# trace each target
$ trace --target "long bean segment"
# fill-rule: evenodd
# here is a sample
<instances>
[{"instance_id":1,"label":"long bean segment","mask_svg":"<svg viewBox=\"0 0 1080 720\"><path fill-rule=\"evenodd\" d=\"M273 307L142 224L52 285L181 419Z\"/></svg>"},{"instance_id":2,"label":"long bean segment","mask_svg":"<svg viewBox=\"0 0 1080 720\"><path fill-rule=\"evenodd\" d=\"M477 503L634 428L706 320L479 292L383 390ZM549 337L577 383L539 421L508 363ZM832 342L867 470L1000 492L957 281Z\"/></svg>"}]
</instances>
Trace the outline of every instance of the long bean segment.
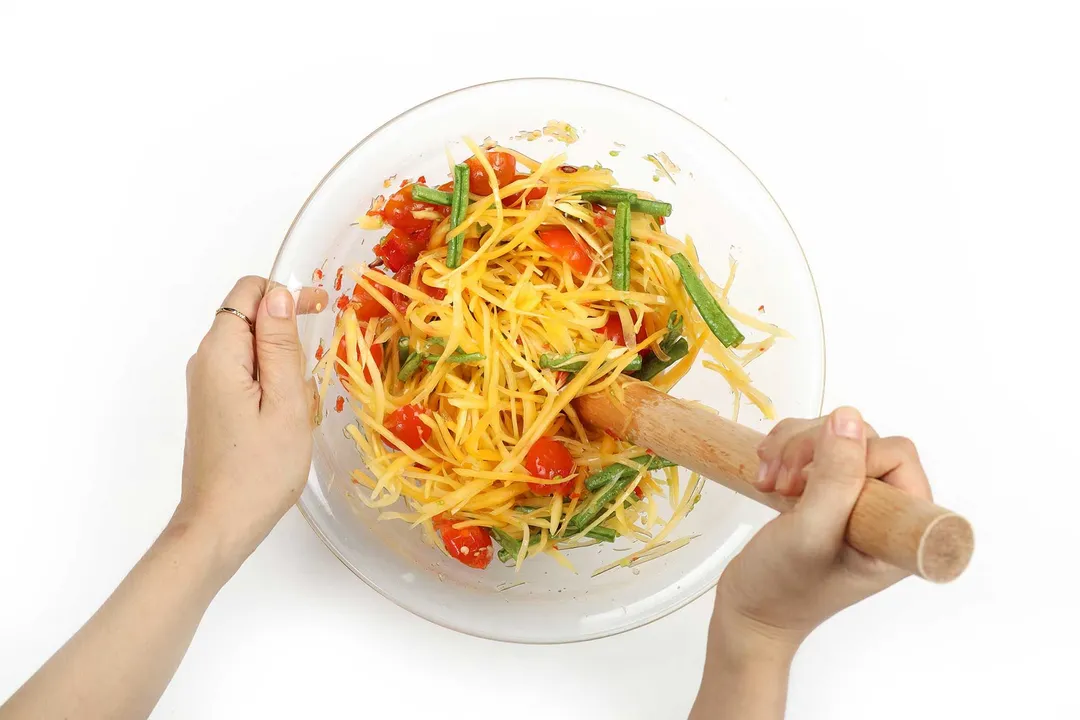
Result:
<instances>
[{"instance_id":1,"label":"long bean segment","mask_svg":"<svg viewBox=\"0 0 1080 720\"><path fill-rule=\"evenodd\" d=\"M598 490L612 481L628 475L631 479L638 472L635 468L617 463L607 467L588 477L585 482L585 487L592 492ZM632 462L646 467L650 471L675 466L675 463L654 455L643 455L633 458Z\"/></svg>"},{"instance_id":2,"label":"long bean segment","mask_svg":"<svg viewBox=\"0 0 1080 720\"><path fill-rule=\"evenodd\" d=\"M399 370L397 377L399 381L406 382L420 367L423 361L424 357L421 353L415 352L411 352L406 361Z\"/></svg>"},{"instance_id":3,"label":"long bean segment","mask_svg":"<svg viewBox=\"0 0 1080 720\"><path fill-rule=\"evenodd\" d=\"M632 212L640 212L655 216L669 217L673 210L671 203L640 198L634 193L628 190L609 190L586 192L580 194L581 199L588 202L608 206L615 206L620 202L626 201L630 203Z\"/></svg>"},{"instance_id":4,"label":"long bean segment","mask_svg":"<svg viewBox=\"0 0 1080 720\"><path fill-rule=\"evenodd\" d=\"M545 353L540 356L540 367L544 369L551 369L574 373L578 372L587 364L588 355L573 353L563 354ZM643 361L639 355L635 355L623 370L624 373L632 373L642 369Z\"/></svg>"},{"instance_id":5,"label":"long bean segment","mask_svg":"<svg viewBox=\"0 0 1080 720\"><path fill-rule=\"evenodd\" d=\"M469 170L466 164L456 164L454 168L454 186L449 223L451 232L464 222L469 198ZM446 266L452 269L458 267L461 261L464 233L460 231L448 239Z\"/></svg>"},{"instance_id":6,"label":"long bean segment","mask_svg":"<svg viewBox=\"0 0 1080 720\"><path fill-rule=\"evenodd\" d=\"M676 253L670 257L679 269L684 285L705 323L725 347L739 346L745 338L722 309L697 275L689 261L682 253Z\"/></svg>"},{"instance_id":7,"label":"long bean segment","mask_svg":"<svg viewBox=\"0 0 1080 720\"><path fill-rule=\"evenodd\" d=\"M686 338L679 338L666 352L668 359L662 360L651 352L646 359L642 362L641 367L634 375L638 380L649 381L658 374L686 356L689 352L689 346Z\"/></svg>"},{"instance_id":8,"label":"long bean segment","mask_svg":"<svg viewBox=\"0 0 1080 720\"><path fill-rule=\"evenodd\" d=\"M613 237L613 265L611 279L614 289L620 291L628 291L630 286L630 203L624 200L617 203Z\"/></svg>"},{"instance_id":9,"label":"long bean segment","mask_svg":"<svg viewBox=\"0 0 1080 720\"><path fill-rule=\"evenodd\" d=\"M504 531L498 528L492 527L490 533L502 547L497 554L500 561L507 563L515 560L521 548L521 541L514 538ZM586 533L586 537L603 542L614 542L619 533L613 529L599 526ZM539 543L540 533L530 533L529 547Z\"/></svg>"},{"instance_id":10,"label":"long bean segment","mask_svg":"<svg viewBox=\"0 0 1080 720\"><path fill-rule=\"evenodd\" d=\"M414 184L411 190L412 197L415 201L446 206L452 206L453 198L453 193L439 190L418 184Z\"/></svg>"},{"instance_id":11,"label":"long bean segment","mask_svg":"<svg viewBox=\"0 0 1080 720\"><path fill-rule=\"evenodd\" d=\"M410 353L409 338L404 336L398 339L397 349L398 351L399 366L404 367L404 366L408 360Z\"/></svg>"}]
</instances>

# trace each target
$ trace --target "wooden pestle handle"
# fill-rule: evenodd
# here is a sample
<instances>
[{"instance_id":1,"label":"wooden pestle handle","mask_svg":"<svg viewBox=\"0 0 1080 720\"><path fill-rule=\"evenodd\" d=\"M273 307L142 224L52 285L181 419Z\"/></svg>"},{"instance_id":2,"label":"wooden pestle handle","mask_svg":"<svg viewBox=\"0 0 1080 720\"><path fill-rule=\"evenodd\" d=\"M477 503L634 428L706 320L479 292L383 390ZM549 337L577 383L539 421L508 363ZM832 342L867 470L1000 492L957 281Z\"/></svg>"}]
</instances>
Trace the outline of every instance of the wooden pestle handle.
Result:
<instances>
[{"instance_id":1,"label":"wooden pestle handle","mask_svg":"<svg viewBox=\"0 0 1080 720\"><path fill-rule=\"evenodd\" d=\"M585 422L647 448L661 456L781 512L792 508L797 499L758 491L752 483L760 468L756 450L763 434L723 418L694 403L674 398L646 383L632 382L623 385L624 402L617 404L604 392L579 397L574 405ZM927 500L915 498L879 480L868 478L849 518L846 538L851 547L934 582L948 582L959 576L970 562L974 543L972 527L966 519Z\"/></svg>"}]
</instances>

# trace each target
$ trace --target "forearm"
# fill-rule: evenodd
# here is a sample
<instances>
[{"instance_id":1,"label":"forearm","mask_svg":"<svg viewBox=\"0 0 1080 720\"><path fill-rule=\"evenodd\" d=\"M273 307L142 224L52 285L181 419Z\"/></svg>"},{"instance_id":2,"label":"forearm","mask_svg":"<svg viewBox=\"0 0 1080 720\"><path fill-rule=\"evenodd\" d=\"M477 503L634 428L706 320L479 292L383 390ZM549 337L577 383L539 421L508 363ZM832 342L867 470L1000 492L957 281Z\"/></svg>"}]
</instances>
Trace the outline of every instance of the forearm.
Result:
<instances>
[{"instance_id":1,"label":"forearm","mask_svg":"<svg viewBox=\"0 0 1080 720\"><path fill-rule=\"evenodd\" d=\"M80 718L85 720L147 718L177 668L209 603L235 569L223 561L214 539L185 523L172 523L93 617L0 709L0 720Z\"/></svg>"},{"instance_id":2,"label":"forearm","mask_svg":"<svg viewBox=\"0 0 1080 720\"><path fill-rule=\"evenodd\" d=\"M723 617L717 611L711 623L701 687L690 714L690 720L778 720L784 717L789 671L797 645L776 641Z\"/></svg>"}]
</instances>

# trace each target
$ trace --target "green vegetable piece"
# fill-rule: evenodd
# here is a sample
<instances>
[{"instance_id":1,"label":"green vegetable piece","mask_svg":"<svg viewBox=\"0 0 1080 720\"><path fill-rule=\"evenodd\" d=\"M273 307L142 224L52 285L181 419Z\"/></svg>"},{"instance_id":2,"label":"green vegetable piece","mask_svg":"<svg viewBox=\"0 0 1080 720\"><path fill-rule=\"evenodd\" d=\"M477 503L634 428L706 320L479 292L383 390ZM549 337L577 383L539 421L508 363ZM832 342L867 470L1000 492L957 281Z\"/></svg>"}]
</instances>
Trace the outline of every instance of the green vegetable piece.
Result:
<instances>
[{"instance_id":1,"label":"green vegetable piece","mask_svg":"<svg viewBox=\"0 0 1080 720\"><path fill-rule=\"evenodd\" d=\"M406 337L401 337L398 341L398 352L399 366L404 367L409 357L410 351L409 339Z\"/></svg>"},{"instance_id":2,"label":"green vegetable piece","mask_svg":"<svg viewBox=\"0 0 1080 720\"><path fill-rule=\"evenodd\" d=\"M406 382L420 367L423 361L424 356L417 352L411 352L406 361L399 370L397 377L399 381Z\"/></svg>"},{"instance_id":3,"label":"green vegetable piece","mask_svg":"<svg viewBox=\"0 0 1080 720\"><path fill-rule=\"evenodd\" d=\"M619 291L628 291L630 286L630 203L624 200L617 203L613 239L613 255L612 286Z\"/></svg>"},{"instance_id":4,"label":"green vegetable piece","mask_svg":"<svg viewBox=\"0 0 1080 720\"><path fill-rule=\"evenodd\" d=\"M680 338L669 348L665 349L669 360L661 360L651 351L642 363L641 368L634 374L634 378L644 381L649 381L658 374L686 356L690 350L686 338Z\"/></svg>"},{"instance_id":5,"label":"green vegetable piece","mask_svg":"<svg viewBox=\"0 0 1080 720\"><path fill-rule=\"evenodd\" d=\"M593 496L583 509L579 510L571 519L567 525L566 531L572 534L576 534L593 522L604 510L630 483L633 476L629 474L625 476L621 475L612 480L601 490Z\"/></svg>"},{"instance_id":6,"label":"green vegetable piece","mask_svg":"<svg viewBox=\"0 0 1080 720\"><path fill-rule=\"evenodd\" d=\"M674 210L670 203L639 198L635 193L623 190L605 190L581 193L580 197L587 202L608 206L616 206L619 202L626 201L630 203L632 212L640 212L655 216L668 217Z\"/></svg>"},{"instance_id":7,"label":"green vegetable piece","mask_svg":"<svg viewBox=\"0 0 1080 720\"><path fill-rule=\"evenodd\" d=\"M649 200L640 198L635 198L631 203L631 210L634 212L639 212L654 216L667 217L672 214L673 208L671 204L666 202Z\"/></svg>"},{"instance_id":8,"label":"green vegetable piece","mask_svg":"<svg viewBox=\"0 0 1080 720\"><path fill-rule=\"evenodd\" d=\"M446 361L452 363L464 363L479 362L485 360L486 356L480 353L467 353L455 352L446 357ZM425 354L423 358L432 363L437 362L441 355L435 354Z\"/></svg>"},{"instance_id":9,"label":"green vegetable piece","mask_svg":"<svg viewBox=\"0 0 1080 720\"><path fill-rule=\"evenodd\" d=\"M586 361L577 359L585 356L575 353L561 355L550 353L546 353L540 356L540 367L544 369L550 369L576 373L586 366ZM628 374L639 370L642 366L642 358L637 354L627 365L623 372Z\"/></svg>"},{"instance_id":10,"label":"green vegetable piece","mask_svg":"<svg viewBox=\"0 0 1080 720\"><path fill-rule=\"evenodd\" d=\"M618 535L618 534L614 529L598 526L588 532L585 537L587 537L604 542L614 542Z\"/></svg>"},{"instance_id":11,"label":"green vegetable piece","mask_svg":"<svg viewBox=\"0 0 1080 720\"><path fill-rule=\"evenodd\" d=\"M595 491L612 481L628 475L631 480L638 471L632 467L618 463L609 466L588 477L585 482L585 487L591 491ZM633 458L634 462L640 465L647 466L649 471L675 466L675 464L661 457L653 455L643 455Z\"/></svg>"},{"instance_id":12,"label":"green vegetable piece","mask_svg":"<svg viewBox=\"0 0 1080 720\"><path fill-rule=\"evenodd\" d=\"M613 189L609 190L585 192L580 194L581 199L587 202L604 205L615 205L621 201L631 201L637 198L636 194L629 191Z\"/></svg>"},{"instance_id":13,"label":"green vegetable piece","mask_svg":"<svg viewBox=\"0 0 1080 720\"><path fill-rule=\"evenodd\" d=\"M724 312L717 301L709 292L695 272L688 259L682 253L676 253L670 257L678 268L687 291L705 322L712 332L725 347L739 346L745 338Z\"/></svg>"},{"instance_id":14,"label":"green vegetable piece","mask_svg":"<svg viewBox=\"0 0 1080 720\"><path fill-rule=\"evenodd\" d=\"M414 201L440 205L445 206L452 206L453 198L453 193L447 192L417 184L412 186L411 194Z\"/></svg>"},{"instance_id":15,"label":"green vegetable piece","mask_svg":"<svg viewBox=\"0 0 1080 720\"><path fill-rule=\"evenodd\" d=\"M454 168L454 187L449 224L452 231L464 222L469 198L469 173L468 166L464 164L456 164ZM452 269L460 266L461 260L464 236L463 232L459 232L448 239L447 250L447 266Z\"/></svg>"}]
</instances>

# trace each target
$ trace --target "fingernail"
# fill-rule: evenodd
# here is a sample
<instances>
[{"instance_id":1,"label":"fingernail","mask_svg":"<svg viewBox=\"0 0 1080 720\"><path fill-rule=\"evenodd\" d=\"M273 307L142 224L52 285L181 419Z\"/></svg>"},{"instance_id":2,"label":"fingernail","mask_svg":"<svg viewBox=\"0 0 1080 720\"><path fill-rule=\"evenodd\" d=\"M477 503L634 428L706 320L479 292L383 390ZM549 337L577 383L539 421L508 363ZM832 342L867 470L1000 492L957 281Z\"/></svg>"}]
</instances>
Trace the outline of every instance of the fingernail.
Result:
<instances>
[{"instance_id":1,"label":"fingernail","mask_svg":"<svg viewBox=\"0 0 1080 720\"><path fill-rule=\"evenodd\" d=\"M763 461L760 463L759 468L755 482L755 485L759 488L763 485L765 477L767 476L769 469L769 463Z\"/></svg>"},{"instance_id":2,"label":"fingernail","mask_svg":"<svg viewBox=\"0 0 1080 720\"><path fill-rule=\"evenodd\" d=\"M776 482L774 491L779 494L784 495L787 493L790 483L791 475L786 467L782 467L779 471Z\"/></svg>"},{"instance_id":3,"label":"fingernail","mask_svg":"<svg viewBox=\"0 0 1080 720\"><path fill-rule=\"evenodd\" d=\"M290 296L289 292L286 288L282 287L271 291L266 300L267 311L270 316L279 319L288 319L290 315Z\"/></svg>"},{"instance_id":4,"label":"fingernail","mask_svg":"<svg viewBox=\"0 0 1080 720\"><path fill-rule=\"evenodd\" d=\"M841 407L834 411L831 417L831 426L833 431L837 436L855 440L861 440L864 431L862 419L858 411L853 408L847 407Z\"/></svg>"}]
</instances>

